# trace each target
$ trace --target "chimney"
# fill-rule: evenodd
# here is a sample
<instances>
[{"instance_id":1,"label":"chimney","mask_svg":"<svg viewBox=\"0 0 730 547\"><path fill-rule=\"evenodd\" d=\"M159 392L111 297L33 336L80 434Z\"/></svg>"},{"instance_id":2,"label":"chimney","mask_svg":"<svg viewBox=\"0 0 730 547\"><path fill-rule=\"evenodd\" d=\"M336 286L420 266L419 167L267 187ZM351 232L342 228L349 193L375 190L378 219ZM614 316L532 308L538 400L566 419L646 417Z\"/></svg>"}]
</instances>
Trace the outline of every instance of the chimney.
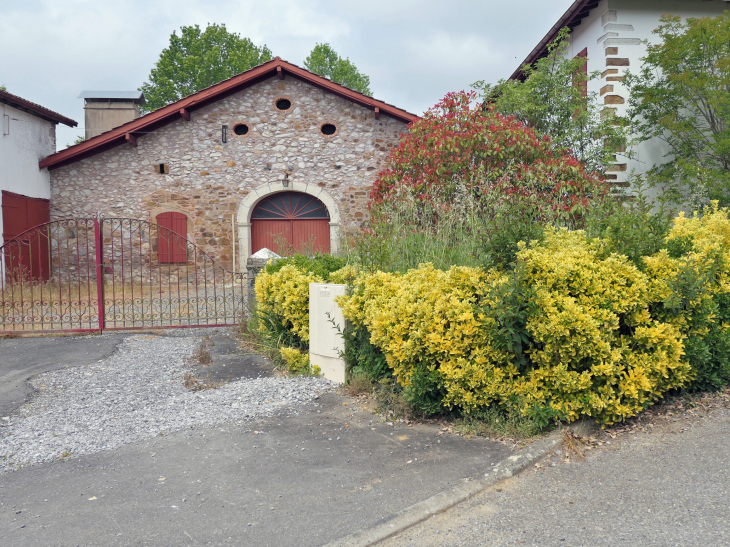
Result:
<instances>
[{"instance_id":1,"label":"chimney","mask_svg":"<svg viewBox=\"0 0 730 547\"><path fill-rule=\"evenodd\" d=\"M145 104L145 97L141 91L82 91L78 97L84 99L85 121L85 139L89 139L140 117L140 106Z\"/></svg>"}]
</instances>

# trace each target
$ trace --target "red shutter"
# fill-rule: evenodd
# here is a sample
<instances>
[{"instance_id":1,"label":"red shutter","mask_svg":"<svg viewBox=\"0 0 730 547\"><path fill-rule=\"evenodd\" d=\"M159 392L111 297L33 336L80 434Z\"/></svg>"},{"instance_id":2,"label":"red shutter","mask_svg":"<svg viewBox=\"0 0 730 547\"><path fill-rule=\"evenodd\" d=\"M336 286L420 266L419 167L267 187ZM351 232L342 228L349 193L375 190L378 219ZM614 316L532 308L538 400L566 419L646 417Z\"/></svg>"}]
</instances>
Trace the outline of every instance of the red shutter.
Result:
<instances>
[{"instance_id":1,"label":"red shutter","mask_svg":"<svg viewBox=\"0 0 730 547\"><path fill-rule=\"evenodd\" d=\"M588 94L587 83L588 72L587 59L587 48L584 48L581 52L576 55L576 58L583 58L585 61L581 68L582 76L581 80L574 79L573 85L578 86L580 90L582 95L586 100L586 107L587 105L587 98Z\"/></svg>"},{"instance_id":2,"label":"red shutter","mask_svg":"<svg viewBox=\"0 0 730 547\"><path fill-rule=\"evenodd\" d=\"M187 263L187 242L186 238L187 230L187 219L186 215L176 212L166 212L157 216L158 232L158 263Z\"/></svg>"}]
</instances>

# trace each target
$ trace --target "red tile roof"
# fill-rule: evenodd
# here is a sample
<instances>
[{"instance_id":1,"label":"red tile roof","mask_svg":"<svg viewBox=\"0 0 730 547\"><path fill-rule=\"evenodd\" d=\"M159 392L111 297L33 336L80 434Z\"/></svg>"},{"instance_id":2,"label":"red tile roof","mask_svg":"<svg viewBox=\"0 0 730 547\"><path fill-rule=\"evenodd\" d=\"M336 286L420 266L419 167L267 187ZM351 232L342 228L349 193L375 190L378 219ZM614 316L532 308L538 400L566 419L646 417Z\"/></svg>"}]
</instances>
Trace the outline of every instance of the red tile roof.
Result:
<instances>
[{"instance_id":1,"label":"red tile roof","mask_svg":"<svg viewBox=\"0 0 730 547\"><path fill-rule=\"evenodd\" d=\"M599 5L599 0L575 0L565 13L531 52L510 77L509 79L522 79L523 74L522 67L526 65L531 65L541 58L547 55L547 45L554 40L561 29L567 27L572 31L575 27L579 25L583 18L587 17L591 10L595 8Z\"/></svg>"},{"instance_id":2,"label":"red tile roof","mask_svg":"<svg viewBox=\"0 0 730 547\"><path fill-rule=\"evenodd\" d=\"M62 123L70 127L74 127L78 125L76 121L73 120L37 104L5 91L0 90L0 102L8 105L54 123Z\"/></svg>"},{"instance_id":3,"label":"red tile roof","mask_svg":"<svg viewBox=\"0 0 730 547\"><path fill-rule=\"evenodd\" d=\"M186 116L191 112L281 73L282 76L293 77L366 107L376 109L381 113L408 124L419 117L416 115L343 86L276 57L275 59L198 92L104 133L42 159L39 163L40 168L52 169L78 161L130 141L134 141L135 137L151 132L180 118Z\"/></svg>"}]
</instances>

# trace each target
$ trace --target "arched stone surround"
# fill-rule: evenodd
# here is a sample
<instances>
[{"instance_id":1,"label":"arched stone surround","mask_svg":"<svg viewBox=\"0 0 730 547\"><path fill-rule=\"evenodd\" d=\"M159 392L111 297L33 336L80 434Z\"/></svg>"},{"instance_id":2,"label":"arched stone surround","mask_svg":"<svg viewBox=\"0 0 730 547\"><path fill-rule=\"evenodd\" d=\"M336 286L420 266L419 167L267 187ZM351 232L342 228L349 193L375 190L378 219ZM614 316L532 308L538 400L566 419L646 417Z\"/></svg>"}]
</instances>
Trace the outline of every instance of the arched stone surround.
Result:
<instances>
[{"instance_id":1,"label":"arched stone surround","mask_svg":"<svg viewBox=\"0 0 730 547\"><path fill-rule=\"evenodd\" d=\"M332 254L336 253L339 247L339 241L340 215L338 206L332 197L321 187L317 185L291 181L286 188L282 183L266 183L257 187L248 194L239 206L237 217L238 229L238 251L240 271L245 271L247 260L251 254L251 216L257 203L266 197L277 193L291 191L309 194L321 200L327 208L330 218L330 249Z\"/></svg>"}]
</instances>

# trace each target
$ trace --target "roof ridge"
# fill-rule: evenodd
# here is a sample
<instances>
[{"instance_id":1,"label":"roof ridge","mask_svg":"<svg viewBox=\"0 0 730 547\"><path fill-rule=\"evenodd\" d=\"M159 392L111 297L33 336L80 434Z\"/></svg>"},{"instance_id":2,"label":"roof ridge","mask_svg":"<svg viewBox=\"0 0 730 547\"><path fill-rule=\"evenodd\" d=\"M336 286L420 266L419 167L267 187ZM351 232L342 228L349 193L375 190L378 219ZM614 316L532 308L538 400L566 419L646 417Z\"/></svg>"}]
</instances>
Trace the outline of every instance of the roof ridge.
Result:
<instances>
[{"instance_id":1,"label":"roof ridge","mask_svg":"<svg viewBox=\"0 0 730 547\"><path fill-rule=\"evenodd\" d=\"M354 90L279 58L276 57L244 72L200 90L190 95L107 131L80 143L42 159L39 163L40 168L52 169L90 156L126 142L128 133L132 137L135 132L149 133L181 117L191 110L195 110L278 74L283 77L284 72L293 77L307 82L324 90L404 122L409 123L419 118L419 116Z\"/></svg>"}]
</instances>

